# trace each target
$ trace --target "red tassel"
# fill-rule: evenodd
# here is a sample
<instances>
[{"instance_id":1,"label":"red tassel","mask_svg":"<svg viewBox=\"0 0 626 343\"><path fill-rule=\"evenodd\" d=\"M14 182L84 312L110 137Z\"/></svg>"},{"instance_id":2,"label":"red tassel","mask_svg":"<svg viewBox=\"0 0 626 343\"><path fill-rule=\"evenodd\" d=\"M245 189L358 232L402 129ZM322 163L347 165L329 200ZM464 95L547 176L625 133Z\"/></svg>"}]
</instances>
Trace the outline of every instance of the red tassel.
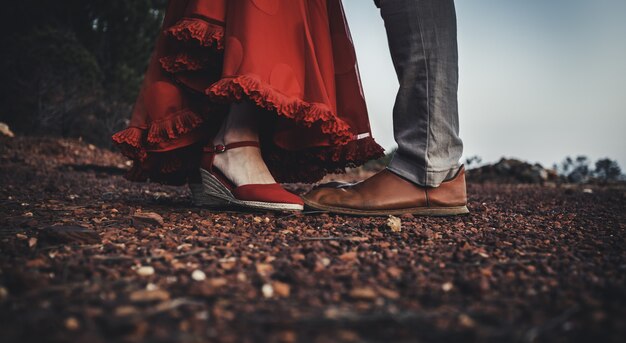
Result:
<instances>
[{"instance_id":1,"label":"red tassel","mask_svg":"<svg viewBox=\"0 0 626 343\"><path fill-rule=\"evenodd\" d=\"M173 140L191 131L201 125L204 121L196 114L189 110L183 110L169 117L159 121L152 122L148 132L147 141L152 144Z\"/></svg>"}]
</instances>

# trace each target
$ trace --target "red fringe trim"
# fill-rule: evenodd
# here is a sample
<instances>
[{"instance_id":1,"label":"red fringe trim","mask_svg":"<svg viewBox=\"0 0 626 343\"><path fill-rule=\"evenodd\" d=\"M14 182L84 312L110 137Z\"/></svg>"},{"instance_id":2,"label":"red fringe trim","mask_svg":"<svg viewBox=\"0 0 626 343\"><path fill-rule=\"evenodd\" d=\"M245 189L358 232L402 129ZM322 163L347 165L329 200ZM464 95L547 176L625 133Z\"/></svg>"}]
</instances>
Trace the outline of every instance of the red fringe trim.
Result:
<instances>
[{"instance_id":1,"label":"red fringe trim","mask_svg":"<svg viewBox=\"0 0 626 343\"><path fill-rule=\"evenodd\" d=\"M218 50L224 50L224 28L222 27L197 18L184 18L166 30L165 33L181 41L194 41L201 46L206 47L213 46Z\"/></svg>"},{"instance_id":2,"label":"red fringe trim","mask_svg":"<svg viewBox=\"0 0 626 343\"><path fill-rule=\"evenodd\" d=\"M307 127L311 126L315 123L321 121L320 127L323 133L332 136L336 145L343 145L352 140L353 135L350 131L350 126L345 122L334 114L326 105L318 103L308 103L297 98L287 96L278 92L265 84L257 77L248 75L244 75L233 78L224 78L212 85L212 86L204 92L214 101L226 102L241 101L245 96L255 103L259 107L276 112L279 114Z\"/></svg>"},{"instance_id":3,"label":"red fringe trim","mask_svg":"<svg viewBox=\"0 0 626 343\"><path fill-rule=\"evenodd\" d=\"M159 59L162 68L166 71L170 73L176 73L184 71L197 71L206 69L209 65L209 59L205 57L195 57L185 52L183 52L173 56L166 56Z\"/></svg>"},{"instance_id":4,"label":"red fringe trim","mask_svg":"<svg viewBox=\"0 0 626 343\"><path fill-rule=\"evenodd\" d=\"M146 158L147 154L143 148L141 144L144 134L144 130L137 127L129 127L126 129L116 133L112 136L112 140L116 143L124 155L130 158L130 159L143 160Z\"/></svg>"},{"instance_id":5,"label":"red fringe trim","mask_svg":"<svg viewBox=\"0 0 626 343\"><path fill-rule=\"evenodd\" d=\"M151 123L147 137L147 141L152 144L174 139L200 126L203 122L202 118L193 112L187 109L180 111L169 117L163 119L159 121L155 121Z\"/></svg>"},{"instance_id":6,"label":"red fringe trim","mask_svg":"<svg viewBox=\"0 0 626 343\"><path fill-rule=\"evenodd\" d=\"M346 167L356 167L366 162L383 156L383 149L369 136L368 138L352 141L346 145L333 147L323 147L297 151L288 151L279 149L270 142L265 143L269 150L263 155L274 176L279 182L288 182L311 183L318 181L329 173L344 173ZM201 154L201 144L166 152L148 153L146 158L134 161L133 167L127 173L126 178L131 181L143 182L148 181L172 185L180 185L185 183L197 170Z\"/></svg>"},{"instance_id":7,"label":"red fringe trim","mask_svg":"<svg viewBox=\"0 0 626 343\"><path fill-rule=\"evenodd\" d=\"M129 181L144 182L148 181L171 185L182 185L186 183L191 179L196 180L198 172L200 158L202 151L202 144L195 144L174 150L163 152L148 152L147 158L142 161L135 160L132 167L125 176Z\"/></svg>"},{"instance_id":8,"label":"red fringe trim","mask_svg":"<svg viewBox=\"0 0 626 343\"><path fill-rule=\"evenodd\" d=\"M330 173L334 173L338 174L345 173L345 168L355 168L371 160L384 156L384 150L370 137L352 141L344 146L315 148L309 150L297 151L273 150L269 152L264 157L274 176L279 182L288 183L294 182L299 183L313 183L319 181L326 175ZM295 166L307 166L306 168L294 167Z\"/></svg>"}]
</instances>

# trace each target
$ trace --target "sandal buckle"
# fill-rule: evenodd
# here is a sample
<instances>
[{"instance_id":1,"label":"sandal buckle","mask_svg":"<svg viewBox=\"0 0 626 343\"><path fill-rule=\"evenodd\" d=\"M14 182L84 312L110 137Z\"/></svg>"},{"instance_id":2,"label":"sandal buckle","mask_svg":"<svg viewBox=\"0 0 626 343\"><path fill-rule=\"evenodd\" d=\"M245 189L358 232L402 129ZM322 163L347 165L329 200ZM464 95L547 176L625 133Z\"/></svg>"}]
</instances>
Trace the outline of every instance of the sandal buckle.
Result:
<instances>
[{"instance_id":1,"label":"sandal buckle","mask_svg":"<svg viewBox=\"0 0 626 343\"><path fill-rule=\"evenodd\" d=\"M221 144L219 144L214 147L215 154L216 153L222 153L226 151L226 146Z\"/></svg>"}]
</instances>

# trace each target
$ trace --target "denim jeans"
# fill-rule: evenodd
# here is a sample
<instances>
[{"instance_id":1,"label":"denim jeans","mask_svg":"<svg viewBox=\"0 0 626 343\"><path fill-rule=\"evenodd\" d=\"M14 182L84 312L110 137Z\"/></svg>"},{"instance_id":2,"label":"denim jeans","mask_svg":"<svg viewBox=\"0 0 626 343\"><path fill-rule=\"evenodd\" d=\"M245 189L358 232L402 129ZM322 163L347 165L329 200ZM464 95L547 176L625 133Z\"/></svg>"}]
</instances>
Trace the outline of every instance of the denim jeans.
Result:
<instances>
[{"instance_id":1,"label":"denim jeans","mask_svg":"<svg viewBox=\"0 0 626 343\"><path fill-rule=\"evenodd\" d=\"M391 171L421 186L436 187L443 181L453 176L459 168L459 160L462 154L463 144L459 136L458 106L457 101L458 77L458 63L456 14L453 0L380 0L381 15L385 23L391 55L400 85L393 111L394 137L399 147L388 167Z\"/></svg>"}]
</instances>

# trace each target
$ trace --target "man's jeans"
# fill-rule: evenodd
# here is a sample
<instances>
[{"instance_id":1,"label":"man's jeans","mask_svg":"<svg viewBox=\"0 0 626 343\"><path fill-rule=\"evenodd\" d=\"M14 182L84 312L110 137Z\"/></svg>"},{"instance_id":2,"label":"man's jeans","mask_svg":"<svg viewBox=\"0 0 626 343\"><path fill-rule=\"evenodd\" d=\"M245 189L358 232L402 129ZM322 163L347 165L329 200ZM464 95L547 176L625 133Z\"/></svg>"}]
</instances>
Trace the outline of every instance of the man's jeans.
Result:
<instances>
[{"instance_id":1,"label":"man's jeans","mask_svg":"<svg viewBox=\"0 0 626 343\"><path fill-rule=\"evenodd\" d=\"M457 95L458 83L458 60L456 28L456 14L453 0L380 0L381 14L385 22L391 54L400 85L393 113L395 139L398 145L398 149L387 169L421 186L437 187L442 181L453 176L458 169L463 147L459 134Z\"/></svg>"}]
</instances>

